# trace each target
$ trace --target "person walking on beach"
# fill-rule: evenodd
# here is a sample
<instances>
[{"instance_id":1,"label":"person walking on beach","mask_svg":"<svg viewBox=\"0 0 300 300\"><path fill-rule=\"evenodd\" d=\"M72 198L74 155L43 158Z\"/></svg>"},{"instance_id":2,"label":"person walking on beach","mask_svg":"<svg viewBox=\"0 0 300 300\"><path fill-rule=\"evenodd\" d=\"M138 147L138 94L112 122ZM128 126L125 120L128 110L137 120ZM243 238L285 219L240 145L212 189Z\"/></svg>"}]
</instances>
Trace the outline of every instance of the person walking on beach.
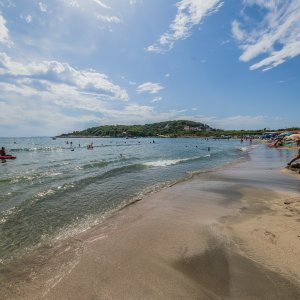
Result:
<instances>
[{"instance_id":1,"label":"person walking on beach","mask_svg":"<svg viewBox=\"0 0 300 300\"><path fill-rule=\"evenodd\" d=\"M287 165L289 166L295 161L299 159L300 159L300 146L298 149L298 153L296 157L291 160Z\"/></svg>"}]
</instances>

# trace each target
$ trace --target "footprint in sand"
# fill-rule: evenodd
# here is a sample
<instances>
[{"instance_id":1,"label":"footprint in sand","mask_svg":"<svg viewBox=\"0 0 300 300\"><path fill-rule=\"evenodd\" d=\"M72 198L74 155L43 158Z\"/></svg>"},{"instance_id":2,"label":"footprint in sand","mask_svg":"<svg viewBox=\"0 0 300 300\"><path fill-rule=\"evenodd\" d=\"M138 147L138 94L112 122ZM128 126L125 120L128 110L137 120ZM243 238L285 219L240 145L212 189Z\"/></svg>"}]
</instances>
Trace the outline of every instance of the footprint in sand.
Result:
<instances>
[{"instance_id":1,"label":"footprint in sand","mask_svg":"<svg viewBox=\"0 0 300 300\"><path fill-rule=\"evenodd\" d=\"M276 244L277 242L278 237L273 233L269 231L265 230L264 234L266 235L273 244Z\"/></svg>"}]
</instances>

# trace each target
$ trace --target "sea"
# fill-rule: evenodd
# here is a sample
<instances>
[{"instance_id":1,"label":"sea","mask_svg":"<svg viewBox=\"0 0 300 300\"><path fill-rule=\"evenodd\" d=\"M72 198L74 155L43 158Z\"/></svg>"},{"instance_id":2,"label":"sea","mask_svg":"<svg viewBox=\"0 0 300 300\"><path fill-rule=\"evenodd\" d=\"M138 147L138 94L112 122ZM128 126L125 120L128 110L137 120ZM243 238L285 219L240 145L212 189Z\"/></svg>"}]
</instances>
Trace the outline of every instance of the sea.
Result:
<instances>
[{"instance_id":1,"label":"sea","mask_svg":"<svg viewBox=\"0 0 300 300\"><path fill-rule=\"evenodd\" d=\"M253 147L248 140L241 143L239 139L221 140L198 138L71 138L32 137L34 138L0 138L0 145L6 148L7 153L17 156L17 160L10 160L0 163L0 263L4 264L19 259L38 248L58 240L66 239L84 231L102 222L116 212L149 194L186 179L197 173L205 172L222 167L240 159L247 159L249 150ZM93 143L93 149L87 149L87 145Z\"/></svg>"}]
</instances>

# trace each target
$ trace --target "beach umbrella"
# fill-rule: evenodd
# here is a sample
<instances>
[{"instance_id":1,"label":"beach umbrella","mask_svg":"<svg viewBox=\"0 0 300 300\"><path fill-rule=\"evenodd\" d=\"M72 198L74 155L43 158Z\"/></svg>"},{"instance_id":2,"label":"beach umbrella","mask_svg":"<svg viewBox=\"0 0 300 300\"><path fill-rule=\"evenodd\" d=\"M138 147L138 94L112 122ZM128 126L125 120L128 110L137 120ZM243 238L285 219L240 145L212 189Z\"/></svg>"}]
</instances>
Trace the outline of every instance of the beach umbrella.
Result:
<instances>
[{"instance_id":1,"label":"beach umbrella","mask_svg":"<svg viewBox=\"0 0 300 300\"><path fill-rule=\"evenodd\" d=\"M286 136L285 139L288 140L299 140L300 138L300 134L291 134L293 135Z\"/></svg>"},{"instance_id":2,"label":"beach umbrella","mask_svg":"<svg viewBox=\"0 0 300 300\"><path fill-rule=\"evenodd\" d=\"M290 132L283 132L280 134L278 135L282 137L285 136L289 136L293 134Z\"/></svg>"}]
</instances>

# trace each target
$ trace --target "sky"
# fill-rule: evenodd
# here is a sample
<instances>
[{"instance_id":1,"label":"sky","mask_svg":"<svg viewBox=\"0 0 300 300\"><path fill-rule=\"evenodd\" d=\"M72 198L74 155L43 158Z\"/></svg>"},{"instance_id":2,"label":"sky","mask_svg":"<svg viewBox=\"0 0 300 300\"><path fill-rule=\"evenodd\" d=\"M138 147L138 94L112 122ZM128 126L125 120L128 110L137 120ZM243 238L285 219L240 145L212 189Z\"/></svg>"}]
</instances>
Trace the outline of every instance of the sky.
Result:
<instances>
[{"instance_id":1,"label":"sky","mask_svg":"<svg viewBox=\"0 0 300 300\"><path fill-rule=\"evenodd\" d=\"M141 124L180 119L194 120L220 129L274 129L300 126L300 0L110 0L0 0L0 136L51 136L106 124Z\"/></svg>"}]
</instances>

